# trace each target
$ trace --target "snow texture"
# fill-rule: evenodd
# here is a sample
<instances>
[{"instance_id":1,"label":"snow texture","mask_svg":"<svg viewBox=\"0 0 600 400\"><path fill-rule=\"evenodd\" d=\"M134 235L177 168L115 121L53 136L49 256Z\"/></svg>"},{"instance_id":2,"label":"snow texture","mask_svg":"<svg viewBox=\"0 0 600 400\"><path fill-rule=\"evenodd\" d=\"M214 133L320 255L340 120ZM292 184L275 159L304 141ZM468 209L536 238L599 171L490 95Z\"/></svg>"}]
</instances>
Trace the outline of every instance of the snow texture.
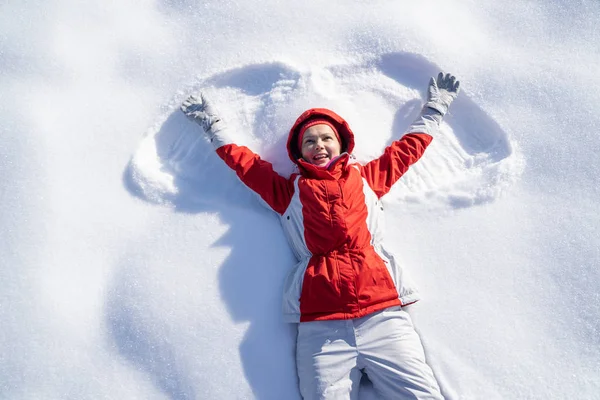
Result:
<instances>
[{"instance_id":1,"label":"snow texture","mask_svg":"<svg viewBox=\"0 0 600 400\"><path fill-rule=\"evenodd\" d=\"M66 0L6 2L0 7L0 230L0 399L299 399L294 361L295 327L281 321L281 292L284 278L295 262L277 220L217 157L198 126L187 120L177 108L188 95L204 92L225 119L236 142L255 150L284 176L294 171L284 146L288 130L302 110L327 106L346 118L356 135L355 157L364 162L378 156L389 143L402 135L422 106L429 77L446 70L460 78L462 90L436 138L423 157L385 197L388 245L419 284L423 300L409 308L447 399L600 399L600 204L599 78L600 4L596 1L462 1L402 2L315 1L309 2L151 0L89 3ZM378 399L370 382L364 380L360 400Z\"/></svg>"}]
</instances>

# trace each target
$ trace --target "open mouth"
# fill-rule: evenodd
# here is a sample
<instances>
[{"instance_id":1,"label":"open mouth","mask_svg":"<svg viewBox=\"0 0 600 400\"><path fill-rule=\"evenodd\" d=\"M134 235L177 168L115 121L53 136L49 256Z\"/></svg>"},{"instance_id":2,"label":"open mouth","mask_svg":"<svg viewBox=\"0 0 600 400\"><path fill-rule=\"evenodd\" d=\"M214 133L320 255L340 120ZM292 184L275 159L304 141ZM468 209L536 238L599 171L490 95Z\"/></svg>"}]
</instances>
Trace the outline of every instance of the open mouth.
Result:
<instances>
[{"instance_id":1,"label":"open mouth","mask_svg":"<svg viewBox=\"0 0 600 400\"><path fill-rule=\"evenodd\" d=\"M330 157L326 154L320 154L315 156L314 155L313 160L318 161L323 160L328 158Z\"/></svg>"}]
</instances>

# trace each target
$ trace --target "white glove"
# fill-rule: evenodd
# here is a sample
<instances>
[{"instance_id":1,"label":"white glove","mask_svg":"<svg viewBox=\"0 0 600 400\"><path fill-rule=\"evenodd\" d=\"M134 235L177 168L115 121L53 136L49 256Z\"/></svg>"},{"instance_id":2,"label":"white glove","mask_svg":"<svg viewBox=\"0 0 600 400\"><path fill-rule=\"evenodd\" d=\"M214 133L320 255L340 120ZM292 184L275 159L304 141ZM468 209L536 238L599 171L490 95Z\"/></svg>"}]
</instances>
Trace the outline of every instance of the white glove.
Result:
<instances>
[{"instance_id":1,"label":"white glove","mask_svg":"<svg viewBox=\"0 0 600 400\"><path fill-rule=\"evenodd\" d=\"M181 105L181 111L191 120L199 124L208 135L212 138L216 132L222 128L223 123L209 103L201 93L199 99L193 95L189 96Z\"/></svg>"},{"instance_id":2,"label":"white glove","mask_svg":"<svg viewBox=\"0 0 600 400\"><path fill-rule=\"evenodd\" d=\"M460 88L460 83L455 77L448 73L445 76L441 71L436 80L432 77L430 80L428 91L428 100L425 106L433 109L440 113L442 117L446 114L450 105L458 95Z\"/></svg>"}]
</instances>

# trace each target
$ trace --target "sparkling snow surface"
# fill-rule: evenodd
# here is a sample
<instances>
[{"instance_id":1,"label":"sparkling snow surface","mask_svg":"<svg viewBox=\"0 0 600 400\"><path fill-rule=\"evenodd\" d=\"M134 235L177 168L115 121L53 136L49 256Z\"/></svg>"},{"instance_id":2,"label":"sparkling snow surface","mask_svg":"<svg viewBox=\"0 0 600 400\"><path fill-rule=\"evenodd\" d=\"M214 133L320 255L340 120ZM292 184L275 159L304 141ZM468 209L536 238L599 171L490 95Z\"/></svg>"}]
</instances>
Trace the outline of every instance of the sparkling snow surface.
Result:
<instances>
[{"instance_id":1,"label":"sparkling snow surface","mask_svg":"<svg viewBox=\"0 0 600 400\"><path fill-rule=\"evenodd\" d=\"M264 208L212 151L199 130L177 110L183 98L202 89L227 122L236 141L253 149L285 176L293 170L285 149L286 134L299 113L310 107L329 107L346 118L356 134L355 156L364 162L378 156L386 145L402 135L422 106L429 77L441 70L454 73L461 81L461 92L437 137L423 157L386 196L387 243L419 284L423 299L410 310L447 399L600 399L600 51L600 2L591 0L483 1L259 1L123 0L116 2L10 1L0 5L0 331L0 399L299 399L294 361L295 326L281 322L281 292L285 276L295 262L275 214ZM378 399L368 380L362 385L361 400Z\"/></svg>"}]
</instances>

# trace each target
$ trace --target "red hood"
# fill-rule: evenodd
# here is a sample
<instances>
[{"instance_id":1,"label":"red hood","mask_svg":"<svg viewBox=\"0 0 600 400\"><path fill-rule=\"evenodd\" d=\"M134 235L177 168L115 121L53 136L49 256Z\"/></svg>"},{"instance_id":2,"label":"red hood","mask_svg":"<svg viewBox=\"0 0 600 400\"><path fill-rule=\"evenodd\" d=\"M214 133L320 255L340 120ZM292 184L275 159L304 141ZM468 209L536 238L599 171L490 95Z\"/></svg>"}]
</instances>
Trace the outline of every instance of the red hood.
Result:
<instances>
[{"instance_id":1,"label":"red hood","mask_svg":"<svg viewBox=\"0 0 600 400\"><path fill-rule=\"evenodd\" d=\"M354 135L346 121L333 111L323 108L312 108L302 113L298 118L291 129L288 137L287 146L289 157L296 164L301 156L301 152L298 146L298 128L305 122L314 118L325 118L329 120L336 129L341 139L342 143L341 142L342 153L346 152L351 153L354 147Z\"/></svg>"}]
</instances>

